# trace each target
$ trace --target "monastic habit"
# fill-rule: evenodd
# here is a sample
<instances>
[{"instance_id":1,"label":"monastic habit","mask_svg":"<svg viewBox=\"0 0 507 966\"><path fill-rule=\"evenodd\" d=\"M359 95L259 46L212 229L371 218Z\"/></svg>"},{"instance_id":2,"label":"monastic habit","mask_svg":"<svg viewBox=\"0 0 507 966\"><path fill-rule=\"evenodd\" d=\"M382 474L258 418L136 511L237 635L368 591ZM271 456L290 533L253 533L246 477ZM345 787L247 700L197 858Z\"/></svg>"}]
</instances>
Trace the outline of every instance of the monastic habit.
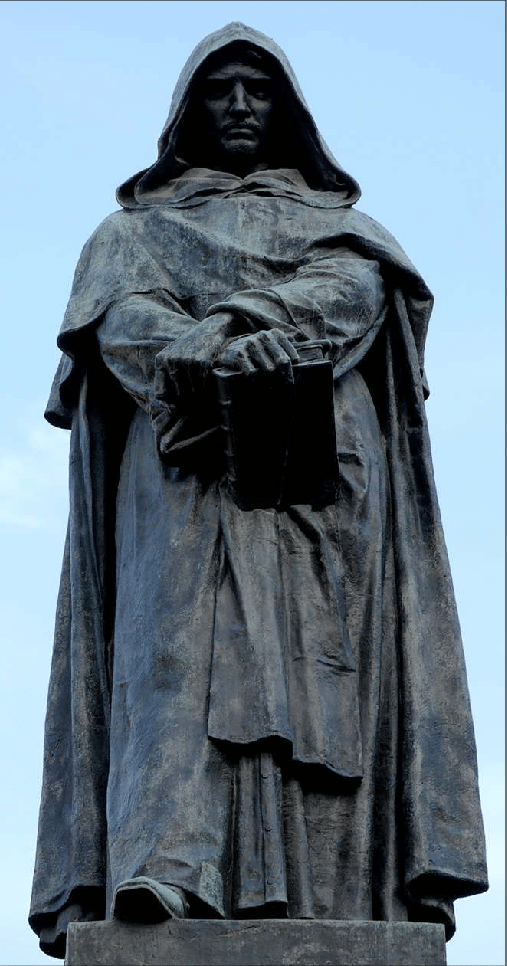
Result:
<instances>
[{"instance_id":1,"label":"monastic habit","mask_svg":"<svg viewBox=\"0 0 507 966\"><path fill-rule=\"evenodd\" d=\"M488 888L475 745L460 632L436 496L425 412L424 345L433 297L400 246L386 230L354 206L361 192L337 163L319 135L286 57L271 39L236 22L201 41L182 71L159 143L158 160L118 189L120 209L105 219L83 249L58 343L63 353L46 414L52 424L71 430L69 526L61 581L46 725L44 779L30 921L46 953L63 957L67 921L116 917L153 922L168 916L442 921L449 939L454 930L453 900ZM293 447L303 443L304 413L310 411L315 439L331 421L336 477L326 491L255 506L244 509L235 491L230 459L250 439L226 439L229 415L220 416L217 370L226 370L262 396L265 383L274 420L287 410ZM320 349L322 379L330 379L328 422L313 394L290 405L308 342ZM258 454L259 474L276 453ZM285 494L298 491L296 470Z\"/></svg>"}]
</instances>

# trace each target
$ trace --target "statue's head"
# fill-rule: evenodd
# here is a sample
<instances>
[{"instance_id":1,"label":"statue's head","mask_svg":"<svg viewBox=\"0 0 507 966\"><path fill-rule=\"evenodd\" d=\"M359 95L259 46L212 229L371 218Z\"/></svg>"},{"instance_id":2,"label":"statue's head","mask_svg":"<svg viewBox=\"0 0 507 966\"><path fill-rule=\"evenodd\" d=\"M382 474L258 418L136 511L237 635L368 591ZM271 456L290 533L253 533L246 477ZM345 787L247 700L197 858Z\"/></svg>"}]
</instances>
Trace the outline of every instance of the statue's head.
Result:
<instances>
[{"instance_id":1,"label":"statue's head","mask_svg":"<svg viewBox=\"0 0 507 966\"><path fill-rule=\"evenodd\" d=\"M158 142L158 158L154 164L129 178L118 188L117 199L123 207L134 208L141 204L151 204L155 193L160 201L164 186L190 168L210 168L244 176L258 169L296 168L312 190L332 191L337 206L354 204L360 194L358 185L337 163L321 137L306 104L295 75L284 53L272 39L241 23L233 22L203 39L190 55L177 81L167 119Z\"/></svg>"},{"instance_id":2,"label":"statue's head","mask_svg":"<svg viewBox=\"0 0 507 966\"><path fill-rule=\"evenodd\" d=\"M186 116L186 123L178 144L178 152L192 164L226 171L243 176L261 167L267 167L275 163L278 150L276 115L277 100L280 96L280 84L275 65L270 57L241 41L229 45L208 58L196 79Z\"/></svg>"}]
</instances>

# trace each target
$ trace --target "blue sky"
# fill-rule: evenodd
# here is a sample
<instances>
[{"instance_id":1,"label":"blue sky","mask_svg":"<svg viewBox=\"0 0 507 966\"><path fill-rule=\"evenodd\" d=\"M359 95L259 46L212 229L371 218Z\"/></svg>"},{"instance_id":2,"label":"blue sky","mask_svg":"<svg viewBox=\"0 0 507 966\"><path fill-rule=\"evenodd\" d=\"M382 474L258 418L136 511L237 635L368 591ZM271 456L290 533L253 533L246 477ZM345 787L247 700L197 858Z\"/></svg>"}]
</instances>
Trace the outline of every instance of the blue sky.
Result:
<instances>
[{"instance_id":1,"label":"blue sky","mask_svg":"<svg viewBox=\"0 0 507 966\"><path fill-rule=\"evenodd\" d=\"M238 18L272 36L288 54L319 127L337 159L363 186L360 208L385 225L397 237L435 294L435 308L428 339L427 370L432 393L427 405L438 489L460 612L478 745L481 786L488 843L491 885L488 895L457 902L457 935L447 947L449 965L486 966L503 963L503 695L503 278L504 266L503 3L484 0L336 0L304 2L172 2L145 0L7 2L0 5L2 120L4 135L1 157L4 226L1 257L4 318L1 360L0 521L2 546L0 614L4 635L2 786L0 801L3 871L0 883L0 965L49 963L26 924L34 852L41 772L43 725L56 598L67 511L67 434L45 425L42 414L58 356L55 341L81 246L96 226L115 207L114 190L123 179L152 162L176 77L192 47L207 33Z\"/></svg>"}]
</instances>

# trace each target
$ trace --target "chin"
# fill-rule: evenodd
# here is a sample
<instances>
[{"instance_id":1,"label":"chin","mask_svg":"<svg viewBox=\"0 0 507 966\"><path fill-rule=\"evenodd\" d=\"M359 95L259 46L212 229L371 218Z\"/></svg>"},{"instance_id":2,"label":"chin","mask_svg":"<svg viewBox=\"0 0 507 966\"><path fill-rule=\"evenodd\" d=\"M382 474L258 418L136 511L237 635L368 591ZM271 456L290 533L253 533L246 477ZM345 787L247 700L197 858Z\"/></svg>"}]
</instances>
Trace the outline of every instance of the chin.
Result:
<instances>
[{"instance_id":1,"label":"chin","mask_svg":"<svg viewBox=\"0 0 507 966\"><path fill-rule=\"evenodd\" d=\"M224 143L223 147L224 153L231 156L240 155L245 155L250 156L258 154L259 145L257 139L243 138L238 137L230 140Z\"/></svg>"}]
</instances>

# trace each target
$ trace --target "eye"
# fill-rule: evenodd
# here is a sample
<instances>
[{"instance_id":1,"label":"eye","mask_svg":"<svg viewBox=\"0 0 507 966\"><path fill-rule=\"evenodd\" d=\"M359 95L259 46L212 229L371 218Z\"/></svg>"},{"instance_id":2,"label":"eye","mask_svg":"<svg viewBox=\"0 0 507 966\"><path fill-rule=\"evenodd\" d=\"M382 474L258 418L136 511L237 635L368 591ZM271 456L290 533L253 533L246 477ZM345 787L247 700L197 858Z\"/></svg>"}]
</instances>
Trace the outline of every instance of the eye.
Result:
<instances>
[{"instance_id":1,"label":"eye","mask_svg":"<svg viewBox=\"0 0 507 966\"><path fill-rule=\"evenodd\" d=\"M251 82L245 84L245 89L249 95L259 100L265 100L270 98L272 94L270 85L264 82Z\"/></svg>"},{"instance_id":2,"label":"eye","mask_svg":"<svg viewBox=\"0 0 507 966\"><path fill-rule=\"evenodd\" d=\"M204 97L209 100L218 100L227 96L232 86L228 80L210 80L206 82L204 89Z\"/></svg>"}]
</instances>

